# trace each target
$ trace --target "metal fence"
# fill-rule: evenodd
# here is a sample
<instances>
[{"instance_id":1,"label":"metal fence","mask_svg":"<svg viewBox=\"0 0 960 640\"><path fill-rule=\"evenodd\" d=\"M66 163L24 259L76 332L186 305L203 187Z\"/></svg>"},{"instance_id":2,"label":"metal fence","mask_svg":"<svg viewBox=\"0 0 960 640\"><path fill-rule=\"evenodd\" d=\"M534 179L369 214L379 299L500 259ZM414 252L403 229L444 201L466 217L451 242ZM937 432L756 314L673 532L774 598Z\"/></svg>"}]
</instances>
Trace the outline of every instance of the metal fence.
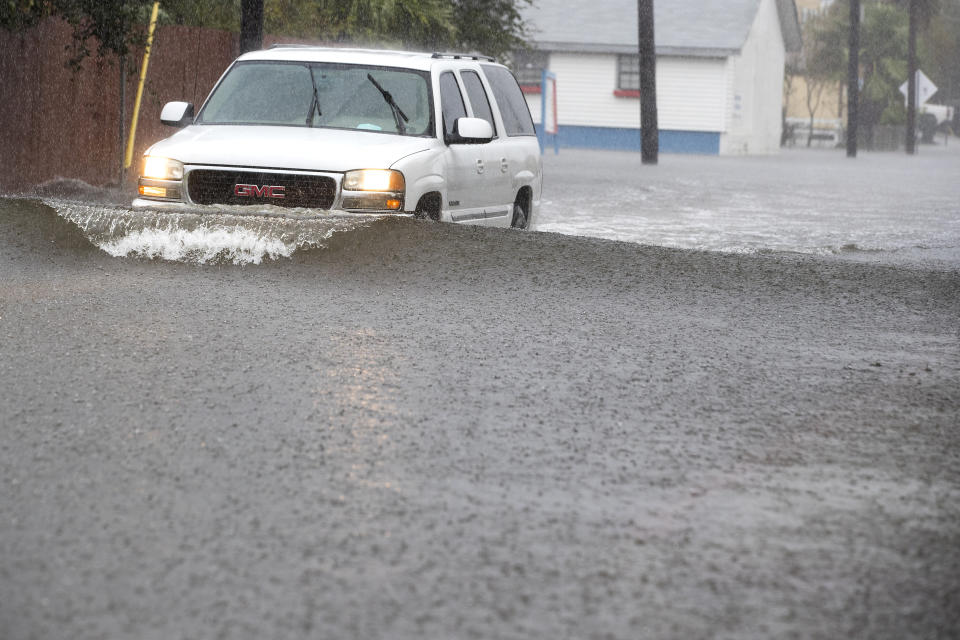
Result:
<instances>
[{"instance_id":1,"label":"metal fence","mask_svg":"<svg viewBox=\"0 0 960 640\"><path fill-rule=\"evenodd\" d=\"M858 148L870 151L896 151L904 148L906 134L904 125L877 125L871 128L862 127L858 129Z\"/></svg>"}]
</instances>

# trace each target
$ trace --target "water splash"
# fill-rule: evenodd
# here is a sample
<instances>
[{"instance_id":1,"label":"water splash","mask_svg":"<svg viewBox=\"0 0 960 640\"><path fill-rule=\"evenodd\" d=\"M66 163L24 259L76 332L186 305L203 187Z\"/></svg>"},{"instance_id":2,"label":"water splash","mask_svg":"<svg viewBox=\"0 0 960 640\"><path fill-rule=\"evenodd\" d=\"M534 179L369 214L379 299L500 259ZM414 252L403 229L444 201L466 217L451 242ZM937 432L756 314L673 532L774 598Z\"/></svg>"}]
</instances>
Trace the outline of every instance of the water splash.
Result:
<instances>
[{"instance_id":1,"label":"water splash","mask_svg":"<svg viewBox=\"0 0 960 640\"><path fill-rule=\"evenodd\" d=\"M236 264L259 264L264 260L288 259L296 250L322 247L335 234L367 227L382 216L359 214L318 212L304 209L281 209L270 207L253 209L237 207L198 207L196 211L182 212L147 210L133 210L122 206L93 204L45 198L44 204L51 207L63 218L75 224L102 250L115 257L136 257L203 264L231 263Z\"/></svg>"}]
</instances>

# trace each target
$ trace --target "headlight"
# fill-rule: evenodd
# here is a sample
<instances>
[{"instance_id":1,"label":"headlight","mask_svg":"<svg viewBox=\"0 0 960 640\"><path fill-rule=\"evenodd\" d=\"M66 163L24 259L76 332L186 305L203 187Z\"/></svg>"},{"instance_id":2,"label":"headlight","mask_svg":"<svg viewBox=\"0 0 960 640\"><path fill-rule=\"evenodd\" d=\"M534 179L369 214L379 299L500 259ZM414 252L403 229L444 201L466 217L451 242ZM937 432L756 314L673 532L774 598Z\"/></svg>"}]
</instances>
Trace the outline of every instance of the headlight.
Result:
<instances>
[{"instance_id":1,"label":"headlight","mask_svg":"<svg viewBox=\"0 0 960 640\"><path fill-rule=\"evenodd\" d=\"M402 211L405 187L405 181L402 173L393 170L375 169L351 170L345 173L343 184L343 197L341 205L344 210L365 211Z\"/></svg>"},{"instance_id":2,"label":"headlight","mask_svg":"<svg viewBox=\"0 0 960 640\"><path fill-rule=\"evenodd\" d=\"M144 161L144 165L142 177L161 180L181 180L183 177L183 163L176 160L161 157L151 156L145 156Z\"/></svg>"},{"instance_id":3,"label":"headlight","mask_svg":"<svg viewBox=\"0 0 960 640\"><path fill-rule=\"evenodd\" d=\"M342 188L347 191L370 191L399 193L405 189L405 182L402 173L393 170L373 169L346 171Z\"/></svg>"}]
</instances>

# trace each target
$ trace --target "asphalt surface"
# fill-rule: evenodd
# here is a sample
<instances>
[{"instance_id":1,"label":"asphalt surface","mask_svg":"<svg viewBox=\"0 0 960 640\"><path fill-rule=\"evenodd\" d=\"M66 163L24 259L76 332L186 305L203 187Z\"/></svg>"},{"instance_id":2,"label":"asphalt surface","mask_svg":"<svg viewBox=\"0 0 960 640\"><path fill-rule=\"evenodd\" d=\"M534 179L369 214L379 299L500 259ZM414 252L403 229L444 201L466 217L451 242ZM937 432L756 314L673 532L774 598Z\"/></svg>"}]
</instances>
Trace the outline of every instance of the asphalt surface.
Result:
<instances>
[{"instance_id":1,"label":"asphalt surface","mask_svg":"<svg viewBox=\"0 0 960 640\"><path fill-rule=\"evenodd\" d=\"M332 238L326 246L258 265L202 265L109 257L41 203L0 199L0 639L41 638L679 638L960 638L960 275L957 270L868 264L784 254L726 255L561 236L388 219Z\"/></svg>"}]
</instances>

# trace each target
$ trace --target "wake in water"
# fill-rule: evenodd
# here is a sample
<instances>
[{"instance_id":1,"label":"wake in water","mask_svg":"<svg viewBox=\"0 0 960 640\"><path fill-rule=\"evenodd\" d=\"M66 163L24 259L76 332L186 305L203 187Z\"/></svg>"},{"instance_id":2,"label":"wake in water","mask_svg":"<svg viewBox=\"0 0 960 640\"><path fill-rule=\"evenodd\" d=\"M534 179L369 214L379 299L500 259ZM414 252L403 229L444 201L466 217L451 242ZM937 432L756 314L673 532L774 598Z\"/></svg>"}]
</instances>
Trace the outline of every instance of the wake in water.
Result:
<instances>
[{"instance_id":1,"label":"wake in water","mask_svg":"<svg viewBox=\"0 0 960 640\"><path fill-rule=\"evenodd\" d=\"M383 216L337 212L319 214L305 210L278 210L272 206L250 212L239 207L200 207L197 212L178 212L134 210L121 206L90 204L44 198L43 203L52 208L63 218L75 224L102 250L115 257L136 257L208 264L216 263L259 264L265 259L272 260L290 257L296 250L321 247L335 234L367 227Z\"/></svg>"}]
</instances>

